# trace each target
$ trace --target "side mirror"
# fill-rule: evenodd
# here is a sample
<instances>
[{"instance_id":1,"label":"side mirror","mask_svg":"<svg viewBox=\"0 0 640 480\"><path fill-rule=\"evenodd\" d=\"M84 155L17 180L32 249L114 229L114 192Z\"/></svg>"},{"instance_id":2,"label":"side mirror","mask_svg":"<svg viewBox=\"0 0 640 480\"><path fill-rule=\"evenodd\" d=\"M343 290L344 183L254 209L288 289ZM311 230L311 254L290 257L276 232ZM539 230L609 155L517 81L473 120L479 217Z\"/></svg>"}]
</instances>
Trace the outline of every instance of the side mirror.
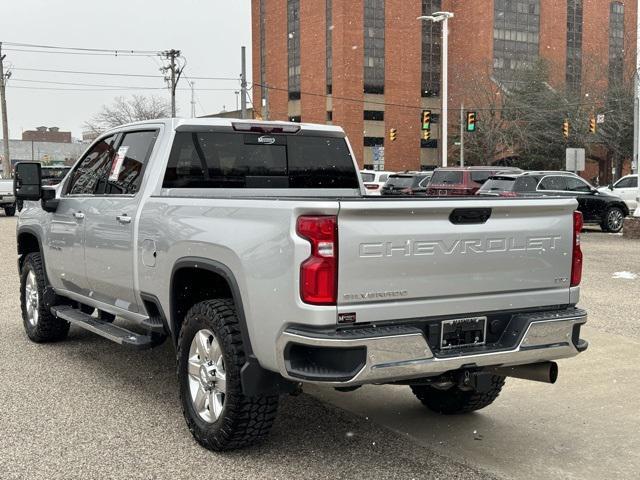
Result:
<instances>
[{"instance_id":1,"label":"side mirror","mask_svg":"<svg viewBox=\"0 0 640 480\"><path fill-rule=\"evenodd\" d=\"M614 190L613 184L611 183L608 185L608 189L612 191Z\"/></svg>"},{"instance_id":2,"label":"side mirror","mask_svg":"<svg viewBox=\"0 0 640 480\"><path fill-rule=\"evenodd\" d=\"M15 167L14 182L14 194L17 200L30 200L35 201L41 199L41 164L38 162L18 162Z\"/></svg>"},{"instance_id":3,"label":"side mirror","mask_svg":"<svg viewBox=\"0 0 640 480\"><path fill-rule=\"evenodd\" d=\"M58 206L59 200L56 196L56 186L43 186L41 189L41 206L44 211L51 212L55 212Z\"/></svg>"}]
</instances>

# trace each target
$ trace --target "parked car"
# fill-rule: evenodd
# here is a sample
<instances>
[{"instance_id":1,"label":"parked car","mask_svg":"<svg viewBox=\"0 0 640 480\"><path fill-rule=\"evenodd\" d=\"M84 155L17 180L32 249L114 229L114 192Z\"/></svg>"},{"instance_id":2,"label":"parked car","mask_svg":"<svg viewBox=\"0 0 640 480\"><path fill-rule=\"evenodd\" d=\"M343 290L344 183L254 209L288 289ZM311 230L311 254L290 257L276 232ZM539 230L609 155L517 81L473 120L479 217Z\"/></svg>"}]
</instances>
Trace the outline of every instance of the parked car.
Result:
<instances>
[{"instance_id":1,"label":"parked car","mask_svg":"<svg viewBox=\"0 0 640 480\"><path fill-rule=\"evenodd\" d=\"M13 190L13 179L0 179L0 208L3 208L6 216L14 216L16 209L16 201Z\"/></svg>"},{"instance_id":2,"label":"parked car","mask_svg":"<svg viewBox=\"0 0 640 480\"><path fill-rule=\"evenodd\" d=\"M500 172L521 172L519 168L509 167L485 166L471 166L467 167L455 167L439 168L435 170L432 177L426 193L429 196L459 196L474 195L480 187L490 176Z\"/></svg>"},{"instance_id":3,"label":"parked car","mask_svg":"<svg viewBox=\"0 0 640 480\"><path fill-rule=\"evenodd\" d=\"M381 195L381 190L388 178L393 172L387 171L363 170L360 173L365 188L368 195Z\"/></svg>"},{"instance_id":4,"label":"parked car","mask_svg":"<svg viewBox=\"0 0 640 480\"><path fill-rule=\"evenodd\" d=\"M246 120L198 119L155 119L123 126L98 136L59 186L42 186L39 163L29 162L16 164L15 196L25 201L16 228L23 328L33 343L64 341L72 324L129 348L152 348L168 338L173 343L181 408L190 432L206 449L227 450L252 444L266 436L275 419L280 394L298 392L302 384L317 384L350 390L366 384L404 384L428 409L447 414L461 414L484 408L497 398L508 376L553 383L557 375L556 359L574 357L589 347L579 334L588 314L577 307L582 269L580 242L581 215L573 198L535 198L524 200L471 197L454 202L444 199L367 197L343 129L335 126ZM105 349L92 349L95 358Z\"/></svg>"},{"instance_id":5,"label":"parked car","mask_svg":"<svg viewBox=\"0 0 640 480\"><path fill-rule=\"evenodd\" d=\"M42 178L42 185L56 185L62 181L71 168L70 166L42 166L41 170Z\"/></svg>"},{"instance_id":6,"label":"parked car","mask_svg":"<svg viewBox=\"0 0 640 480\"><path fill-rule=\"evenodd\" d=\"M623 177L613 184L603 187L597 188L601 192L607 193L618 196L624 200L630 211L634 211L637 207L638 183L638 175L628 175Z\"/></svg>"},{"instance_id":7,"label":"parked car","mask_svg":"<svg viewBox=\"0 0 640 480\"><path fill-rule=\"evenodd\" d=\"M545 172L537 171L518 174L501 174L490 177L478 191L477 195L510 197L535 195L573 197L578 201L578 210L583 213L584 222L590 224L597 224L606 232L619 232L623 226L624 217L629 214L629 208L620 197L596 189L585 180L573 173L557 171Z\"/></svg>"},{"instance_id":8,"label":"parked car","mask_svg":"<svg viewBox=\"0 0 640 480\"><path fill-rule=\"evenodd\" d=\"M381 195L404 195L425 194L432 172L407 172L403 173L391 174L381 191Z\"/></svg>"}]
</instances>

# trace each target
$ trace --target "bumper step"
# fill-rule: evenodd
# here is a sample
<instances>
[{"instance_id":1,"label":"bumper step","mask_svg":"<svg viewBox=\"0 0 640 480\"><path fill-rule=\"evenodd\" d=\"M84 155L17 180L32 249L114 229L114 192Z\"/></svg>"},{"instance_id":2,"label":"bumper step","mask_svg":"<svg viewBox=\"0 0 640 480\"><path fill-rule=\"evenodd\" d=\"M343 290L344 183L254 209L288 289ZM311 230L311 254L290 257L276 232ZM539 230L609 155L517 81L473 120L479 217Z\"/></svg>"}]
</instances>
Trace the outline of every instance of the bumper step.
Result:
<instances>
[{"instance_id":1,"label":"bumper step","mask_svg":"<svg viewBox=\"0 0 640 480\"><path fill-rule=\"evenodd\" d=\"M51 308L52 314L59 318L67 321L81 328L88 330L114 342L124 346L128 346L137 349L144 349L151 348L155 345L154 338L150 335L140 334L123 328L114 324L105 322L84 313L70 306L55 306Z\"/></svg>"}]
</instances>

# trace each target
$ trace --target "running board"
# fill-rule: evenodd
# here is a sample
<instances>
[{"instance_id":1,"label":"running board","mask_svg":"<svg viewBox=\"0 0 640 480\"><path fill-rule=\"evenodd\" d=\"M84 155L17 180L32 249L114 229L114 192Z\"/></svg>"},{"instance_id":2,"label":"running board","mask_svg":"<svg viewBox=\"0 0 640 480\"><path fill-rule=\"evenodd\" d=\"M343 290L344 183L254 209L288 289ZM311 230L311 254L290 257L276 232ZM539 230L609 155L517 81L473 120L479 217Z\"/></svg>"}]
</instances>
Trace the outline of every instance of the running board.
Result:
<instances>
[{"instance_id":1,"label":"running board","mask_svg":"<svg viewBox=\"0 0 640 480\"><path fill-rule=\"evenodd\" d=\"M74 325L92 332L121 345L131 347L137 349L144 349L151 348L156 344L150 335L139 334L110 323L100 320L84 313L70 306L55 306L51 308L52 314L59 318L67 321Z\"/></svg>"}]
</instances>

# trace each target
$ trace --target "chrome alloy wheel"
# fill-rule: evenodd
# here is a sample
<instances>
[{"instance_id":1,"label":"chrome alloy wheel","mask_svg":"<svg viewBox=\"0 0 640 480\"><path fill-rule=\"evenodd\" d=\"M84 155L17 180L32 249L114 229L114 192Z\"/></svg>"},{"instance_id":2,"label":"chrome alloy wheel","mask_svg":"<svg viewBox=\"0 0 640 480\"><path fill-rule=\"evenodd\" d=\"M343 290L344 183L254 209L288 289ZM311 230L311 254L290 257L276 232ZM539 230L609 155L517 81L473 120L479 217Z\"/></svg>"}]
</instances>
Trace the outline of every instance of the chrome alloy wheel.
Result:
<instances>
[{"instance_id":1,"label":"chrome alloy wheel","mask_svg":"<svg viewBox=\"0 0 640 480\"><path fill-rule=\"evenodd\" d=\"M28 274L25 285L24 296L24 300L26 308L28 322L33 327L37 327L39 316L39 300L36 277L34 272L32 269Z\"/></svg>"},{"instance_id":2,"label":"chrome alloy wheel","mask_svg":"<svg viewBox=\"0 0 640 480\"><path fill-rule=\"evenodd\" d=\"M609 213L607 220L607 225L611 231L615 232L619 231L621 227L624 220L624 215L620 210L616 209L612 209Z\"/></svg>"},{"instance_id":3,"label":"chrome alloy wheel","mask_svg":"<svg viewBox=\"0 0 640 480\"><path fill-rule=\"evenodd\" d=\"M226 374L222 352L218 341L214 334L208 329L202 329L195 334L190 346L188 364L189 387L192 404L199 417L207 423L214 423L220 416L223 411L226 393Z\"/></svg>"}]
</instances>

